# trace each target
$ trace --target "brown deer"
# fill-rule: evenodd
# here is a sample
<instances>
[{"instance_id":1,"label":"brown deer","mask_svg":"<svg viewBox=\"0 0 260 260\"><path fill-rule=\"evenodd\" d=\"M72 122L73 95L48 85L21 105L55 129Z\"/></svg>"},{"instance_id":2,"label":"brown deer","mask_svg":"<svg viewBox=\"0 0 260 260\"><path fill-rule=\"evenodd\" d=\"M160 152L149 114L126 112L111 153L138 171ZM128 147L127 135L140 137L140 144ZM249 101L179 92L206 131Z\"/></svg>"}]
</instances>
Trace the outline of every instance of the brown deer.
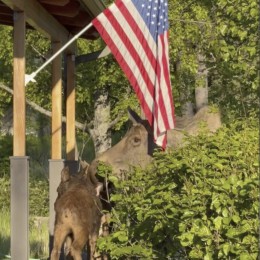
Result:
<instances>
[{"instance_id":1,"label":"brown deer","mask_svg":"<svg viewBox=\"0 0 260 260\"><path fill-rule=\"evenodd\" d=\"M54 232L54 243L51 255L51 260L59 260L62 246L66 239L66 245L65 254L72 257L75 260L82 260L81 254L85 245L88 244L88 252L89 256L88 259L94 259L97 238L98 236L101 223L102 211L102 206L98 195L102 185L93 185L87 175L87 170L70 176L69 168L65 167L61 173L61 182L57 189L58 196L55 202L54 207L56 214Z\"/></svg>"},{"instance_id":2,"label":"brown deer","mask_svg":"<svg viewBox=\"0 0 260 260\"><path fill-rule=\"evenodd\" d=\"M153 140L152 131L147 121L142 119L133 111L130 109L128 110L129 118L133 124L132 126L120 142L103 153L98 156L91 164L89 168L91 178L93 183L97 182L95 175L97 170L98 162L103 162L108 164L113 167L113 172L121 179L121 172L127 172L130 166L139 166L143 168L151 162L153 153L157 147ZM171 148L176 149L184 145L185 145L185 135L196 136L199 132L200 128L203 123L210 134L216 132L221 126L221 117L219 111L212 111L211 107L206 106L197 111L197 112L194 116L188 117L176 117L176 122L175 129L168 131L167 136L168 142L167 149Z\"/></svg>"}]
</instances>

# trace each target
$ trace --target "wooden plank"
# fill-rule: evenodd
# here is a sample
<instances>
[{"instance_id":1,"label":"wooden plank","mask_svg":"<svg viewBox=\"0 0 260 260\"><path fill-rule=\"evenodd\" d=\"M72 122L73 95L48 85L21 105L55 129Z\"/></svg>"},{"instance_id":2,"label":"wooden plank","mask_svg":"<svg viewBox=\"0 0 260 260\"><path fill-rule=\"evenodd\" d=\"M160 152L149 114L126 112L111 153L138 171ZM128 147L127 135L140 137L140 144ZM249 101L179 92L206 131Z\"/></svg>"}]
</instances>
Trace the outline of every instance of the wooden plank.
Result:
<instances>
[{"instance_id":1,"label":"wooden plank","mask_svg":"<svg viewBox=\"0 0 260 260\"><path fill-rule=\"evenodd\" d=\"M73 17L77 16L80 10L80 6L79 2L75 2L70 2L66 4L66 5L61 8L60 6L52 5L45 5L45 9L53 15L63 16L68 17ZM86 17L86 12L85 14L85 19Z\"/></svg>"},{"instance_id":2,"label":"wooden plank","mask_svg":"<svg viewBox=\"0 0 260 260\"><path fill-rule=\"evenodd\" d=\"M61 71L62 64L62 60L61 55L59 55L53 60L52 65L52 139L51 158L56 160L62 158L62 69ZM61 48L61 43L59 42L53 42L52 45L53 51L54 53L59 49Z\"/></svg>"},{"instance_id":3,"label":"wooden plank","mask_svg":"<svg viewBox=\"0 0 260 260\"><path fill-rule=\"evenodd\" d=\"M13 78L13 88L14 92L13 99L13 129L14 133L13 138L13 156L25 156L25 151L26 147L25 136L26 109L25 100L25 14L16 12L14 16L14 47Z\"/></svg>"},{"instance_id":4,"label":"wooden plank","mask_svg":"<svg viewBox=\"0 0 260 260\"><path fill-rule=\"evenodd\" d=\"M65 44L68 40L69 32L51 15L42 6L38 1L34 0L26 0L26 5L24 5L24 0L2 0L3 4L4 3L13 10L24 11L26 15L26 20L31 26L40 31L55 41L61 41ZM70 46L67 48L70 49Z\"/></svg>"},{"instance_id":5,"label":"wooden plank","mask_svg":"<svg viewBox=\"0 0 260 260\"><path fill-rule=\"evenodd\" d=\"M75 135L75 104L76 100L75 95L75 55L71 54L73 55L67 55L67 87L66 108L66 115L67 119L66 128L66 159L69 160L76 160L75 155L75 146L76 148L75 140L76 136Z\"/></svg>"}]
</instances>

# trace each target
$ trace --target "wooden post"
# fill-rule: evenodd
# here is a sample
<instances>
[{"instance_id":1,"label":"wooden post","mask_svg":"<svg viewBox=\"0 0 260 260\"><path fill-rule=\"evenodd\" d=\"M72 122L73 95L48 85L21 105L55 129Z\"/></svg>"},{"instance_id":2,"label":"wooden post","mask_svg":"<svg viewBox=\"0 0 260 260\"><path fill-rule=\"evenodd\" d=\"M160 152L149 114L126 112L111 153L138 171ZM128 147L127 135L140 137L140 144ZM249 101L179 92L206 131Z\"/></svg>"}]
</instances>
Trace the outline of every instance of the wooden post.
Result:
<instances>
[{"instance_id":1,"label":"wooden post","mask_svg":"<svg viewBox=\"0 0 260 260\"><path fill-rule=\"evenodd\" d=\"M13 88L14 92L13 99L13 154L15 156L25 156L25 124L26 120L25 113L26 106L25 99L25 14L22 12L15 12L14 15L14 56L13 71L14 69L13 78Z\"/></svg>"},{"instance_id":2,"label":"wooden post","mask_svg":"<svg viewBox=\"0 0 260 260\"><path fill-rule=\"evenodd\" d=\"M67 87L66 108L66 115L67 119L66 124L66 159L69 161L74 161L76 160L75 155L76 140L74 139L76 138L75 133L75 56L73 55L67 55Z\"/></svg>"},{"instance_id":3,"label":"wooden post","mask_svg":"<svg viewBox=\"0 0 260 260\"><path fill-rule=\"evenodd\" d=\"M64 165L64 161L62 159L62 59L60 54L53 60L52 65L52 133L51 156L51 160L49 160L49 236L50 234L49 247L51 253L53 245L54 221L55 220L54 203L57 197L57 188L59 184L61 171ZM61 48L61 42L53 42L52 45L53 51L54 53Z\"/></svg>"},{"instance_id":4,"label":"wooden post","mask_svg":"<svg viewBox=\"0 0 260 260\"><path fill-rule=\"evenodd\" d=\"M13 75L13 140L13 157L10 157L11 187L11 259L29 259L29 200L28 192L29 170L29 158L25 156L26 151L25 132L26 113L25 96L25 16L24 12L14 12L14 52Z\"/></svg>"},{"instance_id":5,"label":"wooden post","mask_svg":"<svg viewBox=\"0 0 260 260\"><path fill-rule=\"evenodd\" d=\"M51 159L57 160L62 158L62 75L61 68L62 62L61 55L58 56L58 57L53 60L52 65L52 142L51 155ZM54 42L53 45L53 51L54 53L60 49L61 47L61 43L59 42Z\"/></svg>"}]
</instances>

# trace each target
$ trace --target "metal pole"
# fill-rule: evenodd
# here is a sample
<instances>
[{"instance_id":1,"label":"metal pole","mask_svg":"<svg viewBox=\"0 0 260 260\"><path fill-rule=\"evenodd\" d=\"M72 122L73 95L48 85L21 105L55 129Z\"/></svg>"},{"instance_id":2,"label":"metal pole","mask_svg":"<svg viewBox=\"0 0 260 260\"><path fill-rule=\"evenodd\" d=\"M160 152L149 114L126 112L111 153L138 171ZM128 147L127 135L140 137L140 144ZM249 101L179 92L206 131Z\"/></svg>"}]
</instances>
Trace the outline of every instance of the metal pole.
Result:
<instances>
[{"instance_id":1,"label":"metal pole","mask_svg":"<svg viewBox=\"0 0 260 260\"><path fill-rule=\"evenodd\" d=\"M81 31L72 38L61 48L54 54L51 56L49 60L48 60L34 72L29 75L25 75L25 85L27 85L30 81L34 81L35 76L44 68L51 62L62 52L73 42L78 38L92 26L92 23L89 23L88 25L84 27Z\"/></svg>"}]
</instances>

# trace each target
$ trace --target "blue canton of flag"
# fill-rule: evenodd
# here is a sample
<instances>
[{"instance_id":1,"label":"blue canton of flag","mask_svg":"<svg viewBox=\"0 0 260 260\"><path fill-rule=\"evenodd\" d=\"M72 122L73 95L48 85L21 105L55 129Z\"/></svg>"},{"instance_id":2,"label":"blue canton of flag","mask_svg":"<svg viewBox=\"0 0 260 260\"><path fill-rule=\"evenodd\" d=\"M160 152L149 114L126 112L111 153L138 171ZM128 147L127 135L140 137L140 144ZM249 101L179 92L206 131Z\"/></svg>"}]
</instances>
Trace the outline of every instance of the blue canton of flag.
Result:
<instances>
[{"instance_id":1,"label":"blue canton of flag","mask_svg":"<svg viewBox=\"0 0 260 260\"><path fill-rule=\"evenodd\" d=\"M137 0L133 0L133 2L142 17L144 21L155 41L157 41L157 35L163 33L168 30L169 25L168 22L168 5L167 1L163 0L143 0L139 1Z\"/></svg>"}]
</instances>

